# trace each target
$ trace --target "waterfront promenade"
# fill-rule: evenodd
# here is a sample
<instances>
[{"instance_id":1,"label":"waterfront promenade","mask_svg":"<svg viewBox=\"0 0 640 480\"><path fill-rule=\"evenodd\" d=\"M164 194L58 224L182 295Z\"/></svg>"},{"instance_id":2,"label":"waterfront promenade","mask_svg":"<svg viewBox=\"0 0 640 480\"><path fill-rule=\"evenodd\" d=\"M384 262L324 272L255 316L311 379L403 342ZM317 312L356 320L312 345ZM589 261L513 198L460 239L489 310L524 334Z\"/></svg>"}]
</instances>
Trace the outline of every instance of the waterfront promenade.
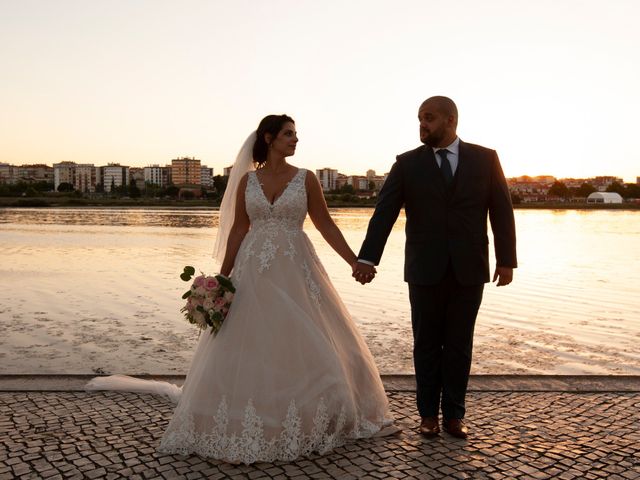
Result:
<instances>
[{"instance_id":1,"label":"waterfront promenade","mask_svg":"<svg viewBox=\"0 0 640 480\"><path fill-rule=\"evenodd\" d=\"M467 420L472 434L467 441L455 439L444 433L433 439L422 438L415 431L418 419L414 410L413 378L406 376L383 376L394 415L402 431L394 436L363 441L340 448L326 456L315 456L290 463L263 464L234 466L191 456L159 455L155 450L174 406L158 396L115 392L83 392L82 387L89 376L0 376L0 479L154 479L225 479L374 479L397 478L436 479L595 479L625 480L640 478L640 377L475 376L471 379ZM183 377L154 377L180 383Z\"/></svg>"}]
</instances>

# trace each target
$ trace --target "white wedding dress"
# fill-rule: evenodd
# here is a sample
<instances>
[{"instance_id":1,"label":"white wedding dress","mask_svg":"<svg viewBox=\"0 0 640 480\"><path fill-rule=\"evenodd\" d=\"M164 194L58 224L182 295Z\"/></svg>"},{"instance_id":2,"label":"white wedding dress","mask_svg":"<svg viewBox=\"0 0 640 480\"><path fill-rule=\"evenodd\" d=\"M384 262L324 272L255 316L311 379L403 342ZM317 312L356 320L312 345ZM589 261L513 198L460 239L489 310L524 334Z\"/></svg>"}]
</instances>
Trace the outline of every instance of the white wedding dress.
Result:
<instances>
[{"instance_id":1,"label":"white wedding dress","mask_svg":"<svg viewBox=\"0 0 640 480\"><path fill-rule=\"evenodd\" d=\"M210 335L208 330L201 335L174 414L161 441L159 451L174 454L196 454L205 457L243 463L289 461L314 452L325 453L351 440L392 431L387 398L371 353L330 281L302 227L307 213L306 170L300 168L280 197L270 205L254 172L249 173L245 196L251 227L239 248L232 274L237 293L227 317L217 336Z\"/></svg>"}]
</instances>

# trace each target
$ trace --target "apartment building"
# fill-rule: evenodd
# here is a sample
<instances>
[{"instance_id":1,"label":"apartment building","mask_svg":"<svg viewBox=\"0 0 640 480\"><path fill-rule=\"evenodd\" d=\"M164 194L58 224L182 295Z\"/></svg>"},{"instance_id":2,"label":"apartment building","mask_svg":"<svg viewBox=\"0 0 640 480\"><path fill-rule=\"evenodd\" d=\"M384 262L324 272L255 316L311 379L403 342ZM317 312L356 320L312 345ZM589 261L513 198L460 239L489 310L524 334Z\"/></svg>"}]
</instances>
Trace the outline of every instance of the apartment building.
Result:
<instances>
[{"instance_id":1,"label":"apartment building","mask_svg":"<svg viewBox=\"0 0 640 480\"><path fill-rule=\"evenodd\" d=\"M53 183L54 168L43 164L24 164L19 166L14 167L14 177L17 182L34 183L42 182Z\"/></svg>"},{"instance_id":2,"label":"apartment building","mask_svg":"<svg viewBox=\"0 0 640 480\"><path fill-rule=\"evenodd\" d=\"M12 184L14 176L13 172L15 167L7 163L0 163L0 184Z\"/></svg>"},{"instance_id":3,"label":"apartment building","mask_svg":"<svg viewBox=\"0 0 640 480\"><path fill-rule=\"evenodd\" d=\"M176 185L201 185L201 163L199 159L183 157L185 158L173 159L171 165L172 182Z\"/></svg>"},{"instance_id":4,"label":"apartment building","mask_svg":"<svg viewBox=\"0 0 640 480\"><path fill-rule=\"evenodd\" d=\"M165 166L163 167L157 164L156 164L144 167L144 181L149 184L156 185L162 187L168 186L169 182L169 175L171 170L171 166Z\"/></svg>"},{"instance_id":5,"label":"apartment building","mask_svg":"<svg viewBox=\"0 0 640 480\"><path fill-rule=\"evenodd\" d=\"M213 183L214 169L204 165L202 166L201 167L201 180L200 184L205 187L213 187Z\"/></svg>"},{"instance_id":6,"label":"apartment building","mask_svg":"<svg viewBox=\"0 0 640 480\"><path fill-rule=\"evenodd\" d=\"M316 175L322 187L325 192L337 189L336 182L338 176L338 172L336 169L326 168L316 170Z\"/></svg>"},{"instance_id":7,"label":"apartment building","mask_svg":"<svg viewBox=\"0 0 640 480\"><path fill-rule=\"evenodd\" d=\"M65 183L75 185L75 181L76 163L69 161L64 161L62 162L53 164L54 182L54 190L57 191L60 184Z\"/></svg>"},{"instance_id":8,"label":"apartment building","mask_svg":"<svg viewBox=\"0 0 640 480\"><path fill-rule=\"evenodd\" d=\"M96 191L97 177L97 170L94 164L75 164L75 174L73 183L75 190L85 193L92 193Z\"/></svg>"},{"instance_id":9,"label":"apartment building","mask_svg":"<svg viewBox=\"0 0 640 480\"><path fill-rule=\"evenodd\" d=\"M145 182L144 173L144 169L139 167L129 167L129 173L130 183L132 179L139 190L144 191L146 186Z\"/></svg>"},{"instance_id":10,"label":"apartment building","mask_svg":"<svg viewBox=\"0 0 640 480\"><path fill-rule=\"evenodd\" d=\"M100 168L100 179L105 192L111 192L112 187L118 187L129 184L129 166L122 166L116 163L111 163L106 166Z\"/></svg>"}]
</instances>

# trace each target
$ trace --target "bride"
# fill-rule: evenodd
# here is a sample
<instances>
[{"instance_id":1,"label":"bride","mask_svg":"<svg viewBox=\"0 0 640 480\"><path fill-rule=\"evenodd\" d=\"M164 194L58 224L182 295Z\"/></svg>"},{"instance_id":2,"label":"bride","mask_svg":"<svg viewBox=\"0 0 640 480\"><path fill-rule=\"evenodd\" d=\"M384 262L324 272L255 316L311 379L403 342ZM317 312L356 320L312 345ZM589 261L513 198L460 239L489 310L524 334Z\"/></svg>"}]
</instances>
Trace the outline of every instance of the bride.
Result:
<instances>
[{"instance_id":1,"label":"bride","mask_svg":"<svg viewBox=\"0 0 640 480\"><path fill-rule=\"evenodd\" d=\"M236 290L235 299L217 336L202 332L182 391L174 392L178 403L169 425L162 438L159 451L174 454L192 454L237 463L288 461L316 452L323 454L349 441L393 432L386 394L372 356L326 273L302 227L307 214L328 243L352 268L357 259L329 214L319 182L313 173L288 163L286 159L294 154L298 140L293 119L285 115L269 115L263 119L241 148L232 170L220 212L220 224L214 256L222 261L220 274L232 277ZM167 392L159 382L148 382L146 387L136 385L140 380L122 376L93 379L87 389L120 389Z\"/></svg>"}]
</instances>

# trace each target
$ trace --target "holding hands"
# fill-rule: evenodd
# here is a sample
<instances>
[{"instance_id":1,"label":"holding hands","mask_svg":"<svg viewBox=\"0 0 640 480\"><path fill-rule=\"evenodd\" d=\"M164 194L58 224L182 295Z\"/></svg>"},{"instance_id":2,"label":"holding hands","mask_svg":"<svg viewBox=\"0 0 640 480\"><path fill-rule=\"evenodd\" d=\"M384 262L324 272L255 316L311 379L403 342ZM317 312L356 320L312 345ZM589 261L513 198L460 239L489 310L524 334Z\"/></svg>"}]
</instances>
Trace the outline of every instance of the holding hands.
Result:
<instances>
[{"instance_id":1,"label":"holding hands","mask_svg":"<svg viewBox=\"0 0 640 480\"><path fill-rule=\"evenodd\" d=\"M375 266L359 261L357 261L352 264L352 268L353 272L352 275L355 279L357 281L363 285L371 282L376 275L376 271Z\"/></svg>"}]
</instances>

